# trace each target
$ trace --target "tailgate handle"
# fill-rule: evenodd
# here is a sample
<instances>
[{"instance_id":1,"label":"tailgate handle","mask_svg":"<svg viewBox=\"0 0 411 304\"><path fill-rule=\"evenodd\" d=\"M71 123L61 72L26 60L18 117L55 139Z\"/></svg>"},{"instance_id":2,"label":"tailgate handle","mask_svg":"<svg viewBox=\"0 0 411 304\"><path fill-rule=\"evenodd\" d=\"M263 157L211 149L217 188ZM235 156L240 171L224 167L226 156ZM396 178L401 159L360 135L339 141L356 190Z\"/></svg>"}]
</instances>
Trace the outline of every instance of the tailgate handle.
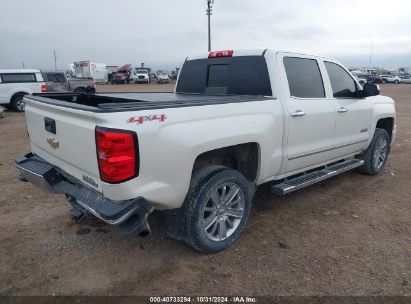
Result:
<instances>
[{"instance_id":1,"label":"tailgate handle","mask_svg":"<svg viewBox=\"0 0 411 304\"><path fill-rule=\"evenodd\" d=\"M45 125L45 129L49 132L51 133L56 134L56 124L55 120L47 117L44 118Z\"/></svg>"}]
</instances>

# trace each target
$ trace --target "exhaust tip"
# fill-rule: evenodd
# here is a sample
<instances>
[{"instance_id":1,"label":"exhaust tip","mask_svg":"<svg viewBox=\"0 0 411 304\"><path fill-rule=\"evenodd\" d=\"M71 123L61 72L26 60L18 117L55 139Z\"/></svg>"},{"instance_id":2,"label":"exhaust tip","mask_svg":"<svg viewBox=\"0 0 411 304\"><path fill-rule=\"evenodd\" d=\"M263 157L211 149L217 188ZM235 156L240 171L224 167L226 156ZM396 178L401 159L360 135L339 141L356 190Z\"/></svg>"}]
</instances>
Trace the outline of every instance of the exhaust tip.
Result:
<instances>
[{"instance_id":1,"label":"exhaust tip","mask_svg":"<svg viewBox=\"0 0 411 304\"><path fill-rule=\"evenodd\" d=\"M143 230L141 231L140 231L138 235L140 236L138 237L144 238L144 239L149 237L151 234L152 233L148 230Z\"/></svg>"},{"instance_id":2,"label":"exhaust tip","mask_svg":"<svg viewBox=\"0 0 411 304\"><path fill-rule=\"evenodd\" d=\"M147 222L146 220L138 229L138 233L139 237L143 238L147 238L151 235L151 231Z\"/></svg>"}]
</instances>

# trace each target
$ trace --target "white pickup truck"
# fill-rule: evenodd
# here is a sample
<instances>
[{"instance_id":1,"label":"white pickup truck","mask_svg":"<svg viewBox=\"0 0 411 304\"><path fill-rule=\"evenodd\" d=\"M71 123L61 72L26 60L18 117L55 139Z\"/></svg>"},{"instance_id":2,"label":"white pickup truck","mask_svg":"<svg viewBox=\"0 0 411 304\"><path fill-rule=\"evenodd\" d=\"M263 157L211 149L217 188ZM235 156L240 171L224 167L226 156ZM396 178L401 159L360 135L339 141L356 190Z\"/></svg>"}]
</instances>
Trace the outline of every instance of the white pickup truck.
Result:
<instances>
[{"instance_id":1,"label":"white pickup truck","mask_svg":"<svg viewBox=\"0 0 411 304\"><path fill-rule=\"evenodd\" d=\"M24 95L35 93L46 92L47 88L40 70L30 69L9 69L7 70L0 70L0 105L4 105L13 109L19 112L23 112L25 105L23 99Z\"/></svg>"},{"instance_id":2,"label":"white pickup truck","mask_svg":"<svg viewBox=\"0 0 411 304\"><path fill-rule=\"evenodd\" d=\"M240 236L249 217L256 186L270 181L274 195L283 195L354 168L368 175L375 175L382 171L396 134L395 107L392 98L380 96L378 85L370 84L361 87L347 69L333 59L315 56L266 50L246 51L229 51L210 52L204 56L188 57L183 65L174 93L104 93L91 95L70 93L37 94L25 97L27 126L31 144L31 153L16 159L21 181L29 181L48 191L64 193L72 208L72 216L93 215L110 224L119 225L121 232L128 233L135 230L143 237L151 234L146 218L155 209L164 211L167 233L175 238L183 240L201 252L216 252L227 247Z\"/></svg>"}]
</instances>

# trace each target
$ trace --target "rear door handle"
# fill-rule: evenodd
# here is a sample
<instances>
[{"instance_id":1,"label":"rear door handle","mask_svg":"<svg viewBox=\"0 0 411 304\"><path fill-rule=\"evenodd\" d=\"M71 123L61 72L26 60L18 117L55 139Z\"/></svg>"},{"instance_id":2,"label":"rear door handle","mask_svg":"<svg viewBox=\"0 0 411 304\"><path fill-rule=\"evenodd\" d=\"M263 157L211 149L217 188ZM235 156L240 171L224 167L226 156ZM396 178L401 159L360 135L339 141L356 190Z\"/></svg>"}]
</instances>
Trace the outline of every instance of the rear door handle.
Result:
<instances>
[{"instance_id":1,"label":"rear door handle","mask_svg":"<svg viewBox=\"0 0 411 304\"><path fill-rule=\"evenodd\" d=\"M301 110L298 110L292 113L291 114L292 117L300 117L305 116L305 112Z\"/></svg>"},{"instance_id":2,"label":"rear door handle","mask_svg":"<svg viewBox=\"0 0 411 304\"><path fill-rule=\"evenodd\" d=\"M336 111L339 113L344 113L348 112L348 109L345 107L341 107Z\"/></svg>"}]
</instances>

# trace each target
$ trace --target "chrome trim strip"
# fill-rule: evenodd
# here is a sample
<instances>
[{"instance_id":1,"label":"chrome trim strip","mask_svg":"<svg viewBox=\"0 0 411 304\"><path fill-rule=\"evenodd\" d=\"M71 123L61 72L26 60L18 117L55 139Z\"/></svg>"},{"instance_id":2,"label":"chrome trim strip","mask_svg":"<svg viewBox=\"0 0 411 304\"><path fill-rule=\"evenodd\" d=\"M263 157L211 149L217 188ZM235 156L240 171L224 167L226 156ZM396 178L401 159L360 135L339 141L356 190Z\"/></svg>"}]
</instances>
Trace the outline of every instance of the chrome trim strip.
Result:
<instances>
[{"instance_id":1,"label":"chrome trim strip","mask_svg":"<svg viewBox=\"0 0 411 304\"><path fill-rule=\"evenodd\" d=\"M344 144L339 146L325 149L313 152L308 153L295 156L287 158L289 159L287 160L292 160L303 157L310 156L316 154L333 150L348 146L368 141L368 139L366 140L362 140L354 142L348 144ZM360 152L362 151L357 151Z\"/></svg>"}]
</instances>

